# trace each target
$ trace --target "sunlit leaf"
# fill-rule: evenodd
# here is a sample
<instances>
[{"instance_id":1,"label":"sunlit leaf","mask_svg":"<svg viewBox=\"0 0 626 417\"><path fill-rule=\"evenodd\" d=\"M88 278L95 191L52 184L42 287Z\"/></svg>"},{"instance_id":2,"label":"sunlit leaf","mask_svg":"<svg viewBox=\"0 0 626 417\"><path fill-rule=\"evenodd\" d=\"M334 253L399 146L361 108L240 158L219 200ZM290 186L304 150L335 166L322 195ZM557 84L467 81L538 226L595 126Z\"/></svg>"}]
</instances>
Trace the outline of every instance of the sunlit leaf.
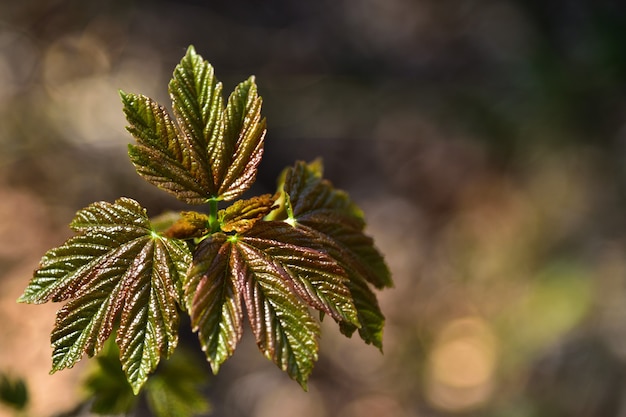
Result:
<instances>
[{"instance_id":1,"label":"sunlit leaf","mask_svg":"<svg viewBox=\"0 0 626 417\"><path fill-rule=\"evenodd\" d=\"M194 237L200 237L208 233L209 225L209 216L201 213L193 212L181 212L177 220L172 223L164 232L164 235L168 237L172 237L180 239L188 239Z\"/></svg>"},{"instance_id":2,"label":"sunlit leaf","mask_svg":"<svg viewBox=\"0 0 626 417\"><path fill-rule=\"evenodd\" d=\"M348 265L344 265L351 278L347 285L351 293L356 310L360 326L358 327L351 323L345 322L339 323L341 332L350 337L356 329L360 336L364 341L382 349L382 338L385 319L380 309L376 296L371 289L365 280L361 278L361 275L355 271L351 271Z\"/></svg>"},{"instance_id":3,"label":"sunlit leaf","mask_svg":"<svg viewBox=\"0 0 626 417\"><path fill-rule=\"evenodd\" d=\"M192 148L196 149L202 158L203 169L209 168L209 173L216 168L208 165L210 150L217 146L223 135L223 116L224 106L222 94L222 85L215 77L213 67L198 54L191 45L185 55L175 69L168 88L172 103L174 113L183 133L188 137L191 142ZM212 187L214 193L216 183Z\"/></svg>"},{"instance_id":4,"label":"sunlit leaf","mask_svg":"<svg viewBox=\"0 0 626 417\"><path fill-rule=\"evenodd\" d=\"M365 225L362 211L354 204L345 192L334 188L331 183L323 178L323 168L321 160L317 160L309 164L302 162L297 162L294 167L288 168L284 174L283 190L289 197L289 203L292 217L300 222L341 224L361 231Z\"/></svg>"},{"instance_id":5,"label":"sunlit leaf","mask_svg":"<svg viewBox=\"0 0 626 417\"><path fill-rule=\"evenodd\" d=\"M254 76L239 84L230 96L224 114L224 133L222 141L214 146L211 150L211 158L212 166L219 167L217 179L219 190L218 194L225 200L232 200L239 196L250 187L256 177L257 168L262 158L264 138L266 131L266 120L261 118L261 111L262 99L258 95Z\"/></svg>"},{"instance_id":6,"label":"sunlit leaf","mask_svg":"<svg viewBox=\"0 0 626 417\"><path fill-rule=\"evenodd\" d=\"M202 241L194 255L193 267L189 272L185 288L185 301L190 315L193 330L198 332L200 342L214 373L218 372L220 365L233 354L237 344L241 337L243 316L240 292L236 287L236 281L232 279L229 262L232 249L224 234L216 234Z\"/></svg>"},{"instance_id":7,"label":"sunlit leaf","mask_svg":"<svg viewBox=\"0 0 626 417\"><path fill-rule=\"evenodd\" d=\"M375 296L367 286L366 281L379 288L387 287L392 285L389 271L383 258L375 247L371 238L362 232L365 224L361 210L351 201L346 193L336 189L327 181L322 178L321 161L310 164L299 162L292 168L286 171L281 185L285 207L286 221L314 237L348 274L350 288L358 314L360 326L359 333L363 340L382 348L382 330L384 323L384 318ZM345 322L341 324L342 332L349 335L358 327Z\"/></svg>"},{"instance_id":8,"label":"sunlit leaf","mask_svg":"<svg viewBox=\"0 0 626 417\"><path fill-rule=\"evenodd\" d=\"M176 346L178 319L177 302L182 290L181 283L191 258L185 242L162 237L153 232L144 209L132 199L122 198L113 204L104 202L95 203L77 213L71 227L80 234L68 240L61 246L50 251L43 257L39 268L19 301L35 303L70 299L58 312L51 338L53 349L53 372L72 366L85 354L92 356L98 352L109 337L115 324L119 322L117 337L123 368L132 387L136 393L163 356L169 356Z\"/></svg>"},{"instance_id":9,"label":"sunlit leaf","mask_svg":"<svg viewBox=\"0 0 626 417\"><path fill-rule=\"evenodd\" d=\"M252 229L240 237L238 243L247 245L262 253L277 264L276 273L280 274L283 280L288 283L294 292L310 306L331 316L337 321L355 324L359 324L350 292L347 286L348 282L346 271L331 257L321 250L322 246L308 235L284 222L260 222Z\"/></svg>"},{"instance_id":10,"label":"sunlit leaf","mask_svg":"<svg viewBox=\"0 0 626 417\"><path fill-rule=\"evenodd\" d=\"M181 200L190 204L202 204L212 199L233 200L249 188L256 178L257 168L262 156L266 126L265 119L261 118L262 99L258 95L253 76L237 86L225 105L222 95L222 86L215 77L213 68L190 46L186 54L175 69L169 87L175 121L170 116L166 109L147 97L133 94L121 93L124 109L129 125L128 129L138 142L129 146L129 155L139 174L153 184L169 192Z\"/></svg>"},{"instance_id":11,"label":"sunlit leaf","mask_svg":"<svg viewBox=\"0 0 626 417\"><path fill-rule=\"evenodd\" d=\"M203 204L216 192L210 173L206 151L206 143L202 145L179 129L171 118L167 110L148 97L121 92L122 101L124 105L124 112L129 123L128 130L135 138L138 143L129 145L129 155L137 171L144 179L189 204Z\"/></svg>"},{"instance_id":12,"label":"sunlit leaf","mask_svg":"<svg viewBox=\"0 0 626 417\"><path fill-rule=\"evenodd\" d=\"M258 221L268 214L273 208L274 200L271 195L267 194L246 200L239 200L235 202L225 210L221 210L218 214L218 218L221 226L221 230L225 232L233 232L242 233L248 230Z\"/></svg>"},{"instance_id":13,"label":"sunlit leaf","mask_svg":"<svg viewBox=\"0 0 626 417\"><path fill-rule=\"evenodd\" d=\"M233 273L242 286L243 296L251 325L259 348L267 358L271 360L305 388L308 377L317 359L319 330L319 325L311 316L306 305L291 291L283 276L284 270L280 265L265 256L262 251L246 244L237 244L233 251L231 259Z\"/></svg>"},{"instance_id":14,"label":"sunlit leaf","mask_svg":"<svg viewBox=\"0 0 626 417\"><path fill-rule=\"evenodd\" d=\"M242 299L260 351L304 386L317 358L319 326L307 310L312 307L333 316L336 320L358 326L359 322L347 283L345 272L334 260L324 253L313 248L316 244L310 237L284 222L259 221L240 235L230 236L218 233L200 243L189 274L186 297L194 328L199 331L200 341L214 370L232 354L241 335Z\"/></svg>"}]
</instances>

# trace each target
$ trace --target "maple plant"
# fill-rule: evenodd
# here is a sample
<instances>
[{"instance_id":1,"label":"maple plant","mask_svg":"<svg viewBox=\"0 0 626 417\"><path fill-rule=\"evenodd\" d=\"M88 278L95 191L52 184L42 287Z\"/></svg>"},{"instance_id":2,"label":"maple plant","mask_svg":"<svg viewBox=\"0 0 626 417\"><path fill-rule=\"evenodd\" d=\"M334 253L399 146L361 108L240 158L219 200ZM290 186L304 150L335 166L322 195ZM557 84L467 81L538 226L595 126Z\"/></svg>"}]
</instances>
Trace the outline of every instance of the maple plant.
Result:
<instances>
[{"instance_id":1,"label":"maple plant","mask_svg":"<svg viewBox=\"0 0 626 417\"><path fill-rule=\"evenodd\" d=\"M187 204L203 206L204 210L166 213L151 219L137 201L124 197L112 202L96 202L77 212L70 226L77 234L45 254L19 301L25 303L66 302L58 312L52 334L52 372L73 366L86 354L91 357L99 353L114 333L122 369L134 393L138 393L161 360L173 354L178 342L178 328L181 314L187 314L214 373L233 354L243 332L246 315L260 351L305 388L318 354L319 321L328 315L338 323L340 331L348 337L357 332L366 343L382 348L383 317L373 290L393 285L384 259L364 232L364 215L345 192L334 188L322 175L322 162L298 163L282 171L276 194L240 199L254 181L263 150L267 122L261 115L261 101L253 76L238 85L225 102L212 66L190 47L173 72L169 87L173 113L146 96L120 92L124 110L135 143L128 145L130 158L140 176Z\"/></svg>"}]
</instances>

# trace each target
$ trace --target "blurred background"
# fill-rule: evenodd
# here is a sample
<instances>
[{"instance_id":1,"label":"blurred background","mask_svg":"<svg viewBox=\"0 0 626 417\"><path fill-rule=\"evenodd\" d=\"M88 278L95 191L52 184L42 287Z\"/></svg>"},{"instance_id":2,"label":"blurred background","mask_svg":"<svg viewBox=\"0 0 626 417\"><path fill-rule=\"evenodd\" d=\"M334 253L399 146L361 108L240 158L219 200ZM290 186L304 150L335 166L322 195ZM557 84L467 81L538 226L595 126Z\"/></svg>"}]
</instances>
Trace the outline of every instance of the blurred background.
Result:
<instances>
[{"instance_id":1,"label":"blurred background","mask_svg":"<svg viewBox=\"0 0 626 417\"><path fill-rule=\"evenodd\" d=\"M80 399L84 365L50 376L49 334L58 305L16 305L42 254L71 235L67 226L76 211L94 201L135 197L152 215L182 207L174 198L140 180L126 156L127 135L118 90L143 93L169 106L166 87L172 71L190 44L213 65L227 92L252 73L256 75L268 123L265 155L253 193L273 192L278 172L298 159L324 158L327 178L350 193L368 217L368 231L389 263L396 286L378 294L387 319L383 355L357 338L345 339L331 322L325 320L319 359L306 392L262 357L248 336L206 389L215 416L301 417L536 416L626 416L626 168L626 3L615 0L455 0L320 0L313 2L271 1L3 0L0 9L0 371L26 379L32 399L30 415L46 417L72 407Z\"/></svg>"}]
</instances>

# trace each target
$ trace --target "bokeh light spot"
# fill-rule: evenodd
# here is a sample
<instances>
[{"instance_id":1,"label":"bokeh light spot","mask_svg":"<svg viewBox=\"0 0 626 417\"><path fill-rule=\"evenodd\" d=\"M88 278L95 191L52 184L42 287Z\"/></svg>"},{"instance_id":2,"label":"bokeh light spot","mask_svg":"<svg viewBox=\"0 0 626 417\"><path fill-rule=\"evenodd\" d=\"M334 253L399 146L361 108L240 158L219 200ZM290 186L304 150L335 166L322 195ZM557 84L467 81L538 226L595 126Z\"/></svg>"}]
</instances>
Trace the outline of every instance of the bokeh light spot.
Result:
<instances>
[{"instance_id":1,"label":"bokeh light spot","mask_svg":"<svg viewBox=\"0 0 626 417\"><path fill-rule=\"evenodd\" d=\"M443 327L439 334L430 354L426 377L427 395L430 402L437 408L455 411L465 410L481 404L488 400L493 388L493 380L497 357L497 341L489 326L484 320L473 316L455 320Z\"/></svg>"}]
</instances>

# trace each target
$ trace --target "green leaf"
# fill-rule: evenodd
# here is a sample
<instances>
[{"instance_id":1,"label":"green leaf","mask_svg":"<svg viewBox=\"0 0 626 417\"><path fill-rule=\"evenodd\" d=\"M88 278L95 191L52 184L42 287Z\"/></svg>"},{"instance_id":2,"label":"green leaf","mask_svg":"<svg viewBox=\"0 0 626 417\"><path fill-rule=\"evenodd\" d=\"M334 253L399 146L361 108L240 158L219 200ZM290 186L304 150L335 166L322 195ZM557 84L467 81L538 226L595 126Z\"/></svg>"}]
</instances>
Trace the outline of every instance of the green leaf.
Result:
<instances>
[{"instance_id":1,"label":"green leaf","mask_svg":"<svg viewBox=\"0 0 626 417\"><path fill-rule=\"evenodd\" d=\"M392 286L390 273L382 256L374 246L372 239L363 232L365 223L362 212L343 191L334 189L331 183L323 179L321 161L310 164L299 162L283 174L284 181L280 186L285 205L286 221L311 236L347 272L349 279L348 285L354 299L360 325L359 334L363 340L382 349L382 329L384 325L384 318L375 296L367 286L368 282L378 288L382 288ZM345 322L340 325L344 334L349 335L359 327Z\"/></svg>"},{"instance_id":2,"label":"green leaf","mask_svg":"<svg viewBox=\"0 0 626 417\"><path fill-rule=\"evenodd\" d=\"M146 399L152 415L159 417L191 417L195 415L204 413L209 410L209 404L202 394L201 389L207 381L207 375L202 366L198 366L198 357L191 352L178 348L169 359L161 362L156 372L147 382L142 391ZM119 350L110 338L96 358L96 364L89 372L84 384L92 412L97 414L114 415L130 415L140 401L133 391L126 378L119 359Z\"/></svg>"},{"instance_id":3,"label":"green leaf","mask_svg":"<svg viewBox=\"0 0 626 417\"><path fill-rule=\"evenodd\" d=\"M83 385L91 403L91 411L98 414L111 415L115 415L128 414L135 406L137 402L137 398L127 380L122 368L119 357L119 350L111 338L104 344L103 348L96 358L96 366L90 369Z\"/></svg>"},{"instance_id":4,"label":"green leaf","mask_svg":"<svg viewBox=\"0 0 626 417\"><path fill-rule=\"evenodd\" d=\"M258 221L245 232L233 236L217 233L201 242L195 255L186 286L186 300L195 330L199 330L201 343L214 370L232 354L241 335L242 299L259 348L265 355L304 387L317 357L319 326L307 310L312 307L331 315L338 321L358 326L358 319L347 284L345 272L335 261L323 252L312 248L316 245L309 236L285 223L278 221Z\"/></svg>"},{"instance_id":5,"label":"green leaf","mask_svg":"<svg viewBox=\"0 0 626 417\"><path fill-rule=\"evenodd\" d=\"M229 263L232 248L225 235L217 233L202 241L194 255L193 267L190 269L185 287L185 300L191 319L192 329L199 333L200 342L214 373L218 372L221 364L233 354L243 332L242 327L243 316L240 291L236 288L236 282L232 277Z\"/></svg>"},{"instance_id":6,"label":"green leaf","mask_svg":"<svg viewBox=\"0 0 626 417\"><path fill-rule=\"evenodd\" d=\"M222 143L217 142L212 149L211 156L212 165L218 168L217 176L219 187L219 195L225 200L233 200L238 197L251 186L255 179L258 166L261 160L263 152L263 146L266 130L266 120L261 118L261 111L262 99L258 95L254 76L239 84L230 96L224 115L224 133Z\"/></svg>"},{"instance_id":7,"label":"green leaf","mask_svg":"<svg viewBox=\"0 0 626 417\"><path fill-rule=\"evenodd\" d=\"M319 324L309 314L307 306L292 292L284 278L284 270L280 264L269 259L259 250L252 246L240 243L233 251L231 258L233 272L242 288L243 296L251 325L259 348L264 355L306 388L308 377L318 357Z\"/></svg>"},{"instance_id":8,"label":"green leaf","mask_svg":"<svg viewBox=\"0 0 626 417\"><path fill-rule=\"evenodd\" d=\"M247 245L262 253L278 265L276 271L298 296L310 306L329 315L339 322L345 322L360 326L350 292L347 286L348 282L346 271L331 257L322 250L322 246L308 235L284 222L258 222L252 229L239 238L238 243Z\"/></svg>"},{"instance_id":9,"label":"green leaf","mask_svg":"<svg viewBox=\"0 0 626 417\"><path fill-rule=\"evenodd\" d=\"M366 343L370 343L382 350L382 338L385 319L380 309L376 296L367 283L358 272L350 270L348 265L344 265L348 272L351 278L347 285L353 298L360 326L356 326L352 323L344 322L340 323L341 332L347 336L351 336L355 330L358 330L360 336Z\"/></svg>"},{"instance_id":10,"label":"green leaf","mask_svg":"<svg viewBox=\"0 0 626 417\"><path fill-rule=\"evenodd\" d=\"M168 89L172 102L174 113L183 133L190 138L193 148L198 150L201 155L204 169L209 168L208 173L212 172L208 165L209 160L207 150L217 146L214 142L223 136L223 118L224 106L222 94L222 85L215 77L213 67L194 51L196 50L191 45L182 59L173 72L173 77L168 85Z\"/></svg>"},{"instance_id":11,"label":"green leaf","mask_svg":"<svg viewBox=\"0 0 626 417\"><path fill-rule=\"evenodd\" d=\"M197 358L190 352L177 350L171 358L161 364L156 374L146 383L145 394L150 410L155 417L191 417L201 414L206 414L210 409L210 405L202 393L202 388L206 383L208 374L204 370L197 362Z\"/></svg>"},{"instance_id":12,"label":"green leaf","mask_svg":"<svg viewBox=\"0 0 626 417\"><path fill-rule=\"evenodd\" d=\"M177 303L182 292L182 284L191 256L184 242L159 236L152 229L144 209L134 200L122 197L113 204L104 202L95 203L78 212L71 225L79 234L44 255L39 268L19 301L37 303L70 299L58 312L51 338L53 350L53 372L72 366L85 354L92 356L98 352L109 337L115 324L119 322L116 340L120 348L121 361L128 380L136 393L157 365L161 356L170 356L177 343L178 310Z\"/></svg>"},{"instance_id":13,"label":"green leaf","mask_svg":"<svg viewBox=\"0 0 626 417\"><path fill-rule=\"evenodd\" d=\"M266 125L260 114L262 102L252 76L237 86L225 106L222 96L222 86L215 77L213 68L196 53L193 47L189 47L186 54L176 67L169 85L169 90L176 122L172 121L167 111L151 99L138 95L121 93L124 109L129 125L128 129L138 142L129 146L129 155L139 174L148 181L190 204L202 204L212 199L233 200L246 191L255 180L257 168L262 156Z\"/></svg>"},{"instance_id":14,"label":"green leaf","mask_svg":"<svg viewBox=\"0 0 626 417\"><path fill-rule=\"evenodd\" d=\"M301 223L306 222L311 224L320 223L329 223L340 224L351 227L359 231L363 230L365 223L362 211L355 205L344 191L335 189L329 181L323 179L323 168L322 163L319 159L309 164L300 161L296 163L294 167L287 169L283 175L282 189L289 197L288 203L291 217Z\"/></svg>"},{"instance_id":15,"label":"green leaf","mask_svg":"<svg viewBox=\"0 0 626 417\"><path fill-rule=\"evenodd\" d=\"M19 378L13 378L6 374L0 372L0 404L3 404L17 411L25 410L29 402L29 398L27 386L23 379Z\"/></svg>"},{"instance_id":16,"label":"green leaf","mask_svg":"<svg viewBox=\"0 0 626 417\"><path fill-rule=\"evenodd\" d=\"M199 144L187 135L182 133L171 119L166 109L148 97L120 92L124 108L124 112L129 123L128 130L137 140L137 145L129 145L129 155L137 171L144 179L189 204L201 204L206 202L216 191L209 171L205 145Z\"/></svg>"}]
</instances>

